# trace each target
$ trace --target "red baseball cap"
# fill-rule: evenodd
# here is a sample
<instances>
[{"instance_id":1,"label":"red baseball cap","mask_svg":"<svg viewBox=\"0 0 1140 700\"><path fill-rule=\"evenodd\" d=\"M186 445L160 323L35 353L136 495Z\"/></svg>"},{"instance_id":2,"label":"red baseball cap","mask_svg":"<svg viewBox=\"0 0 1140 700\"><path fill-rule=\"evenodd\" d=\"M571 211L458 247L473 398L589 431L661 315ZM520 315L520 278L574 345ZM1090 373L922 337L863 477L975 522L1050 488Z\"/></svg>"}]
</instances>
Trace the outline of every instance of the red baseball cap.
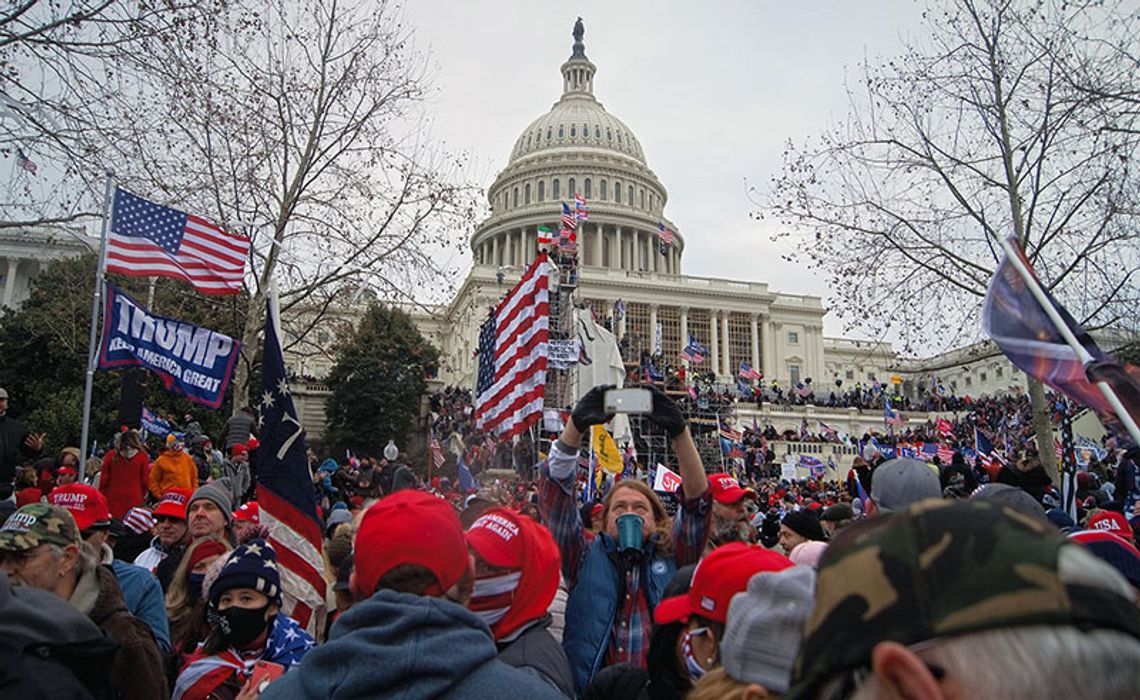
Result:
<instances>
[{"instance_id":1,"label":"red baseball cap","mask_svg":"<svg viewBox=\"0 0 1140 700\"><path fill-rule=\"evenodd\" d=\"M48 500L51 505L66 509L72 514L80 531L110 527L111 519L107 502L103 494L93 487L85 484L70 484L55 488L48 496Z\"/></svg>"},{"instance_id":2,"label":"red baseball cap","mask_svg":"<svg viewBox=\"0 0 1140 700\"><path fill-rule=\"evenodd\" d=\"M523 566L524 552L523 539L517 515L503 508L495 508L489 510L475 520L466 533L467 543L478 556L492 566L508 569L519 569Z\"/></svg>"},{"instance_id":3,"label":"red baseball cap","mask_svg":"<svg viewBox=\"0 0 1140 700\"><path fill-rule=\"evenodd\" d=\"M733 595L747 590L749 579L757 573L768 571L773 572L789 568L794 565L786 556L762 547L739 542L735 542L718 547L701 559L694 571L691 586L687 593L662 600L654 611L654 621L660 625L681 621L695 614L721 623L725 623L728 608Z\"/></svg>"},{"instance_id":4,"label":"red baseball cap","mask_svg":"<svg viewBox=\"0 0 1140 700\"><path fill-rule=\"evenodd\" d=\"M1133 530L1127 519L1120 513L1113 511L1100 511L1088 519L1088 528L1091 530L1098 530L1108 532L1122 537L1129 540L1133 539Z\"/></svg>"},{"instance_id":5,"label":"red baseball cap","mask_svg":"<svg viewBox=\"0 0 1140 700\"><path fill-rule=\"evenodd\" d=\"M163 497L153 511L155 517L163 516L178 518L184 520L186 519L186 510L192 491L186 488L175 487L167 490L163 493Z\"/></svg>"},{"instance_id":6,"label":"red baseball cap","mask_svg":"<svg viewBox=\"0 0 1140 700\"><path fill-rule=\"evenodd\" d=\"M370 507L360 521L354 544L354 589L361 595L370 596L375 592L378 582L392 569L405 563L420 566L435 574L438 585L429 590L428 595L440 595L459 581L468 569L469 554L463 530L455 511L447 502L428 493L412 490L402 490L384 498Z\"/></svg>"},{"instance_id":7,"label":"red baseball cap","mask_svg":"<svg viewBox=\"0 0 1140 700\"><path fill-rule=\"evenodd\" d=\"M736 503L746 496L755 495L752 491L742 488L736 479L726 472L708 475L709 490L715 500L723 504L731 504Z\"/></svg>"},{"instance_id":8,"label":"red baseball cap","mask_svg":"<svg viewBox=\"0 0 1140 700\"><path fill-rule=\"evenodd\" d=\"M77 476L78 474L77 470L72 467L64 465L57 468L56 473L58 475L68 475Z\"/></svg>"},{"instance_id":9,"label":"red baseball cap","mask_svg":"<svg viewBox=\"0 0 1140 700\"><path fill-rule=\"evenodd\" d=\"M244 504L231 514L234 521L244 521L251 522L255 524L260 524L260 515L259 504L253 500Z\"/></svg>"},{"instance_id":10,"label":"red baseball cap","mask_svg":"<svg viewBox=\"0 0 1140 700\"><path fill-rule=\"evenodd\" d=\"M252 437L245 443L245 447L249 450L253 450L258 449L260 444L257 438Z\"/></svg>"},{"instance_id":11,"label":"red baseball cap","mask_svg":"<svg viewBox=\"0 0 1140 700\"><path fill-rule=\"evenodd\" d=\"M248 455L248 449L246 445L241 443L237 443L231 447L231 456L244 455Z\"/></svg>"}]
</instances>

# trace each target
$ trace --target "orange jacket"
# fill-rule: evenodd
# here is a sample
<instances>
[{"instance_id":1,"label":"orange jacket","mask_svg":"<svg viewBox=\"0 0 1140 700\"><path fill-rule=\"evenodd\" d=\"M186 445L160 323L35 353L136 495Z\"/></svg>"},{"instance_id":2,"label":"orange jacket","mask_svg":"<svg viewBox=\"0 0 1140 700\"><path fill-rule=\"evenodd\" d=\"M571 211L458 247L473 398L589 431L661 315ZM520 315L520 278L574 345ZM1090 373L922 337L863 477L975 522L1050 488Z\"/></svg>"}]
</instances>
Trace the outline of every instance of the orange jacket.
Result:
<instances>
[{"instance_id":1,"label":"orange jacket","mask_svg":"<svg viewBox=\"0 0 1140 700\"><path fill-rule=\"evenodd\" d=\"M156 499L160 499L165 491L171 488L178 487L194 490L198 489L198 478L197 465L191 456L184 451L164 450L151 466L148 476L148 486L151 493Z\"/></svg>"}]
</instances>

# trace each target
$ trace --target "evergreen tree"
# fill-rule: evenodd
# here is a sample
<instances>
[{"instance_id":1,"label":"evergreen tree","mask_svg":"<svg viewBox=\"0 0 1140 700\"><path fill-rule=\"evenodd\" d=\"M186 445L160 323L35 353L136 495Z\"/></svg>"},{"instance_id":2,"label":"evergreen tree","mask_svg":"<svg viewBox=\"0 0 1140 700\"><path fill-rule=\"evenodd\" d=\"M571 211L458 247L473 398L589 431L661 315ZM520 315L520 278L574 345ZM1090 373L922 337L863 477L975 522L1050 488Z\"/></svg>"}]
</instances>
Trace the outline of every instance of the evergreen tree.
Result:
<instances>
[{"instance_id":1,"label":"evergreen tree","mask_svg":"<svg viewBox=\"0 0 1140 700\"><path fill-rule=\"evenodd\" d=\"M437 368L439 353L419 332L408 314L400 310L373 303L351 337L342 340L327 382L332 393L326 405L327 422L326 441L337 452L347 449L359 454L378 454L389 439L402 440L419 416L421 400L426 388L425 375Z\"/></svg>"}]
</instances>

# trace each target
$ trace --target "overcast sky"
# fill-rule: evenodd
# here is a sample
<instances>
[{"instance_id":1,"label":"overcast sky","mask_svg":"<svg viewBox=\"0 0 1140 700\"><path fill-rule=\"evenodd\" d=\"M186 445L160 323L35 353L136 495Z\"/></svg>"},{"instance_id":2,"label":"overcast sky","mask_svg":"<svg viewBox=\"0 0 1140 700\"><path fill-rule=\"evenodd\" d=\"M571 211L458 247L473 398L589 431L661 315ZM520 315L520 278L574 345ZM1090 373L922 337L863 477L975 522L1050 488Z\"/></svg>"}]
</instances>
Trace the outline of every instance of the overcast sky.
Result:
<instances>
[{"instance_id":1,"label":"overcast sky","mask_svg":"<svg viewBox=\"0 0 1140 700\"><path fill-rule=\"evenodd\" d=\"M746 181L765 191L771 178L779 172L784 143L818 133L847 114L844 79L856 75L862 59L897 55L904 39L920 33L922 4L911 0L810 0L806 2L755 0L688 2L506 1L459 3L447 0L411 0L407 13L418 47L431 51L436 93L428 107L434 134L451 149L471 154L477 179L485 189L503 167L518 135L535 118L548 111L561 94L560 65L570 56L573 24L579 14L584 20L586 54L596 64L595 94L608 111L624 121L640 139L649 164L669 193L666 213L687 239L683 273L767 282L780 292L828 296L825 282L780 259L781 249L769 241L769 230L748 217L754 208L746 195ZM838 336L841 324L829 314L824 332Z\"/></svg>"}]
</instances>

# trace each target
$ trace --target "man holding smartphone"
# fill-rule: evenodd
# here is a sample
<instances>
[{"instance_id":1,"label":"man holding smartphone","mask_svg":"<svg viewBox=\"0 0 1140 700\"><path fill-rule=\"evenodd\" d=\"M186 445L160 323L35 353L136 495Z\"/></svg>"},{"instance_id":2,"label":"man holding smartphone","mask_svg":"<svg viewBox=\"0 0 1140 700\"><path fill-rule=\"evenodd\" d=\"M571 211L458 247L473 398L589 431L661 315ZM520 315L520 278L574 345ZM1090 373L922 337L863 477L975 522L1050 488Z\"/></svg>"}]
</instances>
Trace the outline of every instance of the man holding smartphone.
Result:
<instances>
[{"instance_id":1,"label":"man holding smartphone","mask_svg":"<svg viewBox=\"0 0 1140 700\"><path fill-rule=\"evenodd\" d=\"M569 659L577 692L581 694L599 669L616 663L629 662L646 669L652 613L679 566L697 562L706 543L711 510L706 474L683 414L672 400L656 387L650 387L651 407L647 417L669 436L682 480L679 508L672 524L661 501L647 485L637 480L618 481L603 503L601 532L595 534L583 528L576 501L578 447L589 428L613 418L606 410L605 394L612 386L591 388L578 402L569 421L540 468L540 509L560 549L563 574L570 588L563 645ZM630 534L640 524L640 537Z\"/></svg>"}]
</instances>

